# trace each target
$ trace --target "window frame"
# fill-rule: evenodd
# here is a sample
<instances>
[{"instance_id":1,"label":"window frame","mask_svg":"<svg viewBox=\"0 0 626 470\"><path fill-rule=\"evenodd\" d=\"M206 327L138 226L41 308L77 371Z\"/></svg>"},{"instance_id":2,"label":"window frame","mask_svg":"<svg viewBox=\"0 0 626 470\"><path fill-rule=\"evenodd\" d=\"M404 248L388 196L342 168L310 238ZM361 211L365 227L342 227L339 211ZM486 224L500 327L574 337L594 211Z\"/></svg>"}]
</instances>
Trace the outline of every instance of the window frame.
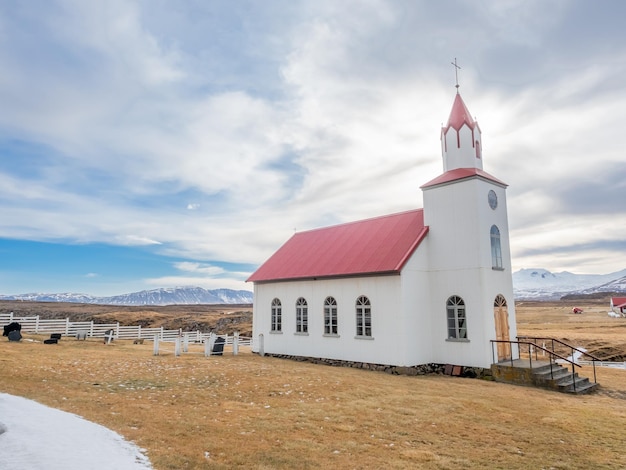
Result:
<instances>
[{"instance_id":1,"label":"window frame","mask_svg":"<svg viewBox=\"0 0 626 470\"><path fill-rule=\"evenodd\" d=\"M338 336L338 309L337 302L335 298L331 296L325 298L323 312L324 310L324 336Z\"/></svg>"},{"instance_id":2,"label":"window frame","mask_svg":"<svg viewBox=\"0 0 626 470\"><path fill-rule=\"evenodd\" d=\"M497 270L504 270L502 257L501 240L500 230L496 225L492 225L490 229L490 239L491 255L492 269Z\"/></svg>"},{"instance_id":3,"label":"window frame","mask_svg":"<svg viewBox=\"0 0 626 470\"><path fill-rule=\"evenodd\" d=\"M270 332L277 333L282 332L282 304L279 298L273 298L271 305L271 319Z\"/></svg>"},{"instance_id":4,"label":"window frame","mask_svg":"<svg viewBox=\"0 0 626 470\"><path fill-rule=\"evenodd\" d=\"M372 331L372 315L371 302L367 296L362 295L357 298L355 306L356 312L356 338L373 338Z\"/></svg>"},{"instance_id":5,"label":"window frame","mask_svg":"<svg viewBox=\"0 0 626 470\"><path fill-rule=\"evenodd\" d=\"M446 302L446 314L447 336L447 341L469 341L467 329L467 313L465 303L462 297L455 295L451 295Z\"/></svg>"},{"instance_id":6,"label":"window frame","mask_svg":"<svg viewBox=\"0 0 626 470\"><path fill-rule=\"evenodd\" d=\"M299 297L296 302L296 334L308 334L308 304L305 298Z\"/></svg>"}]
</instances>

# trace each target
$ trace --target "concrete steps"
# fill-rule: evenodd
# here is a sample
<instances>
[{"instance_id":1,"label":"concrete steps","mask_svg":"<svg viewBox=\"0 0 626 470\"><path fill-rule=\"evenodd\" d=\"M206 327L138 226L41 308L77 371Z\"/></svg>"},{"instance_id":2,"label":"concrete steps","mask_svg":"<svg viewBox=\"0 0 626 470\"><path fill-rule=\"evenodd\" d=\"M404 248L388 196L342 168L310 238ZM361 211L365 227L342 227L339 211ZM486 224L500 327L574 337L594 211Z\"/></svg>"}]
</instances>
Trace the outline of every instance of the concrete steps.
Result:
<instances>
[{"instance_id":1,"label":"concrete steps","mask_svg":"<svg viewBox=\"0 0 626 470\"><path fill-rule=\"evenodd\" d=\"M517 359L512 362L506 361L496 364L492 364L491 368L494 379L499 382L538 387L558 391L564 393L583 394L592 392L597 389L598 383L591 383L588 378L579 376L576 371L573 375L571 368L565 367L559 364L553 362L552 364L546 361L531 361L523 359Z\"/></svg>"}]
</instances>

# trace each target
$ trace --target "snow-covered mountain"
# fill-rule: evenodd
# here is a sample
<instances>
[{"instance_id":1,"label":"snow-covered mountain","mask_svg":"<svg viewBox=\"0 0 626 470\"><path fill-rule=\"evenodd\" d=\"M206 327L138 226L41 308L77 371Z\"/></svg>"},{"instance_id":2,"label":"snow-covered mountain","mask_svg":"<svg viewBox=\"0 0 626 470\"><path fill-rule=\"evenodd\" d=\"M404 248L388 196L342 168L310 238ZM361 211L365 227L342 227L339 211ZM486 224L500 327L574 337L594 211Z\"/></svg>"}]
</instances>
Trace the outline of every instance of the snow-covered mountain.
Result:
<instances>
[{"instance_id":1,"label":"snow-covered mountain","mask_svg":"<svg viewBox=\"0 0 626 470\"><path fill-rule=\"evenodd\" d=\"M153 305L200 304L251 304L253 300L253 293L245 290L219 289L209 290L198 287L177 287L173 288L163 288L107 297L97 297L84 294L66 293L47 294L37 293L14 295L0 295L0 300L15 300L49 302L64 302L132 306ZM522 269L512 274L515 300L557 300L568 294L588 295L606 292L626 293L626 269L618 272L603 275L591 274L576 274L565 271L553 273L545 269Z\"/></svg>"},{"instance_id":2,"label":"snow-covered mountain","mask_svg":"<svg viewBox=\"0 0 626 470\"><path fill-rule=\"evenodd\" d=\"M605 292L626 292L626 269L621 271L603 275L593 274L575 274L567 271L555 273L541 268L537 269L523 269L512 274L515 299L556 300L568 294L591 294Z\"/></svg>"},{"instance_id":3,"label":"snow-covered mountain","mask_svg":"<svg viewBox=\"0 0 626 470\"><path fill-rule=\"evenodd\" d=\"M65 293L53 294L45 294L35 293L15 295L0 295L0 300L14 300L48 302L64 302L131 306L148 305L202 304L249 304L253 302L253 293L245 290L219 289L209 290L198 287L176 287L174 288L163 288L107 297L97 297L84 294Z\"/></svg>"}]
</instances>

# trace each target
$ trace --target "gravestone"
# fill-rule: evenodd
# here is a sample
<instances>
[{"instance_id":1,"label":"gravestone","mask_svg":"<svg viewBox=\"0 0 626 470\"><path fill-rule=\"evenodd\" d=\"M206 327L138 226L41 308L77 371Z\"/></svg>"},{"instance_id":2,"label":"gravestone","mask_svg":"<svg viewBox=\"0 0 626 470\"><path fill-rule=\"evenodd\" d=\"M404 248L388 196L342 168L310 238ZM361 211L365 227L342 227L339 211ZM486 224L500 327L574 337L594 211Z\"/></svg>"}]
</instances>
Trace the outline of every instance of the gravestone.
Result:
<instances>
[{"instance_id":1,"label":"gravestone","mask_svg":"<svg viewBox=\"0 0 626 470\"><path fill-rule=\"evenodd\" d=\"M44 344L56 344L58 343L58 339L54 338L50 338L43 341Z\"/></svg>"},{"instance_id":2,"label":"gravestone","mask_svg":"<svg viewBox=\"0 0 626 470\"><path fill-rule=\"evenodd\" d=\"M18 330L14 330L8 333L8 340L11 341L20 341L22 338L21 332Z\"/></svg>"},{"instance_id":3,"label":"gravestone","mask_svg":"<svg viewBox=\"0 0 626 470\"><path fill-rule=\"evenodd\" d=\"M21 324L17 322L13 322L3 327L3 336L8 336L11 331L21 331Z\"/></svg>"},{"instance_id":4,"label":"gravestone","mask_svg":"<svg viewBox=\"0 0 626 470\"><path fill-rule=\"evenodd\" d=\"M109 344L113 341L114 337L114 332L112 329L105 331L104 340L104 344Z\"/></svg>"},{"instance_id":5,"label":"gravestone","mask_svg":"<svg viewBox=\"0 0 626 470\"><path fill-rule=\"evenodd\" d=\"M223 355L224 348L225 344L225 340L223 337L219 336L220 337L217 337L213 346L212 353L212 355Z\"/></svg>"},{"instance_id":6,"label":"gravestone","mask_svg":"<svg viewBox=\"0 0 626 470\"><path fill-rule=\"evenodd\" d=\"M50 335L50 339L56 339L58 342L61 338L63 336L59 333L54 333Z\"/></svg>"}]
</instances>

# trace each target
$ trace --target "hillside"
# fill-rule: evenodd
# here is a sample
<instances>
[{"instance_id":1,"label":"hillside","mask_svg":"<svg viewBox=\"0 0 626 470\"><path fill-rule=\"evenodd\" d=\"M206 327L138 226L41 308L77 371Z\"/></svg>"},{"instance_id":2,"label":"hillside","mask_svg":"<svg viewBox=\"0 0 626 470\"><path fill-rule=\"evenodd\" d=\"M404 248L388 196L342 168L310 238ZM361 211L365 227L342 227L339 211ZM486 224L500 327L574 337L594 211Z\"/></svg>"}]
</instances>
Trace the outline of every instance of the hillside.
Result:
<instances>
[{"instance_id":1,"label":"hillside","mask_svg":"<svg viewBox=\"0 0 626 470\"><path fill-rule=\"evenodd\" d=\"M99 297L77 293L33 293L10 295L0 295L0 300L11 300L45 302L63 302L88 304L136 306L157 305L190 305L213 304L248 304L253 302L253 293L245 290L221 289L208 290L199 287L187 286L185 287L162 288L105 297Z\"/></svg>"},{"instance_id":2,"label":"hillside","mask_svg":"<svg viewBox=\"0 0 626 470\"><path fill-rule=\"evenodd\" d=\"M144 327L162 327L166 329L181 329L189 331L198 330L205 332L214 331L220 334L231 334L238 330L242 336L252 336L252 308L251 304L231 305L185 305L151 306L144 307L101 305L53 302L0 301L0 313L6 313L13 312L15 316L33 316L38 315L43 319L49 319L68 318L72 321L93 321L97 323L113 323L118 322L122 325L140 325Z\"/></svg>"}]
</instances>

